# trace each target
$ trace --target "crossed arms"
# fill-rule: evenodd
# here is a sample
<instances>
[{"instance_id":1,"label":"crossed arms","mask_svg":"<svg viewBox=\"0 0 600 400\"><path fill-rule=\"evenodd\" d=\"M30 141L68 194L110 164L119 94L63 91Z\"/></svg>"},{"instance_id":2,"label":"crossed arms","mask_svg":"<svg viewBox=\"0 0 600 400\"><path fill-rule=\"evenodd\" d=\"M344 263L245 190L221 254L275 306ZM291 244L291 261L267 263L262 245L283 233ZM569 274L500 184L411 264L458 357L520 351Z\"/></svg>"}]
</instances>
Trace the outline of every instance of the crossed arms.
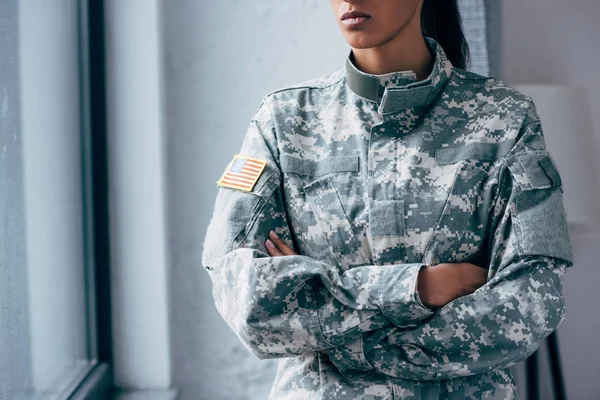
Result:
<instances>
[{"instance_id":1,"label":"crossed arms","mask_svg":"<svg viewBox=\"0 0 600 400\"><path fill-rule=\"evenodd\" d=\"M540 124L534 121L524 127L520 139L508 155L499 161L499 172L489 213L493 233L488 240L489 267L494 273L487 283L472 293L455 299L437 311L424 307L417 296L415 287L422 264L366 265L352 268L341 273L337 267L303 255L270 257L264 244L270 229L289 240L290 234L281 189L281 174L277 166L275 135L263 107L252 121L239 153L267 160L267 165L252 193L219 187L213 215L206 234L202 262L213 283L213 295L218 311L248 349L259 358L287 357L308 352L324 351L343 373L374 370L403 379L432 380L475 374L513 365L528 357L565 317L561 277L572 264L569 239L565 221L560 180L544 148Z\"/></svg>"}]
</instances>

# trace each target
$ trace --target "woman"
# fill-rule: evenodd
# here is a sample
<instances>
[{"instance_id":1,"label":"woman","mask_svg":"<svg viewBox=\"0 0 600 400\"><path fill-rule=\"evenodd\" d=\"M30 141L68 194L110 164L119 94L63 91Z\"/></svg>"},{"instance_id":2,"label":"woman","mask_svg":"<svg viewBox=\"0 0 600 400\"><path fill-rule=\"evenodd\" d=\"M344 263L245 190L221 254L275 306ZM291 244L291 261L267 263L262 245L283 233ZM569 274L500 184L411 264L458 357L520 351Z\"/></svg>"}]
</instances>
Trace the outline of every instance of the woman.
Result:
<instances>
[{"instance_id":1,"label":"woman","mask_svg":"<svg viewBox=\"0 0 600 400\"><path fill-rule=\"evenodd\" d=\"M203 265L212 279L216 308L248 349L259 358L281 358L269 399L512 399L519 398L508 366L526 359L565 318L562 277L573 261L562 199L562 182L544 143L540 122L531 99L497 80L465 71L468 49L462 33L456 1L413 0L330 1L336 18L351 49L343 68L331 74L266 94L252 119L241 148L218 181L218 194L204 244Z\"/></svg>"}]
</instances>

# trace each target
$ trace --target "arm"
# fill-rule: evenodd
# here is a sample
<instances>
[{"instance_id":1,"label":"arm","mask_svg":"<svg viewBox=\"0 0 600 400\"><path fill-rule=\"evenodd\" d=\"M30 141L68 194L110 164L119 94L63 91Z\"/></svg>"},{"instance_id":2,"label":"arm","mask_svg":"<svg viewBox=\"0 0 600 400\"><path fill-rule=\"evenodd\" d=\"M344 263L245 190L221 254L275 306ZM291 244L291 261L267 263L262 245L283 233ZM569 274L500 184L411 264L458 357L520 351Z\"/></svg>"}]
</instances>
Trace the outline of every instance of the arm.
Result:
<instances>
[{"instance_id":1,"label":"arm","mask_svg":"<svg viewBox=\"0 0 600 400\"><path fill-rule=\"evenodd\" d=\"M476 293L458 299L441 309L434 319L414 330L405 332L395 331L373 347L366 349L366 359L376 369L385 374L405 379L424 380L437 380L488 372L495 369L507 367L523 361L537 349L542 340L562 322L565 314L561 280L568 263L557 259L538 256L513 260L511 267Z\"/></svg>"},{"instance_id":2,"label":"arm","mask_svg":"<svg viewBox=\"0 0 600 400\"><path fill-rule=\"evenodd\" d=\"M270 230L274 230L289 241L290 235L282 190L281 173L278 166L274 125L267 104L263 102L251 122L239 154L264 160L268 163L251 192L219 186L213 213L205 238L202 263L213 283L213 295L218 311L248 349L259 358L283 357L330 348L353 341L364 333L374 331L392 324L389 317L397 324L412 326L434 313L417 302L414 289L421 264L403 264L383 266L365 265L341 273L339 268L302 255L270 257L264 244ZM381 281L394 283L393 293L388 291L383 302Z\"/></svg>"},{"instance_id":3,"label":"arm","mask_svg":"<svg viewBox=\"0 0 600 400\"><path fill-rule=\"evenodd\" d=\"M567 225L562 200L562 185L559 175L546 151L539 121L534 121L523 128L522 138L501 163L496 193L496 199L490 215L493 234L489 239L490 281L470 295L459 297L437 311L434 317L415 329L383 328L387 335L366 334L360 339L363 352L354 358L363 358L363 369L373 368L385 374L399 378L417 380L437 380L482 373L516 364L531 355L541 343L565 319L565 306L562 294L562 279L566 269L572 266L572 257Z\"/></svg>"}]
</instances>

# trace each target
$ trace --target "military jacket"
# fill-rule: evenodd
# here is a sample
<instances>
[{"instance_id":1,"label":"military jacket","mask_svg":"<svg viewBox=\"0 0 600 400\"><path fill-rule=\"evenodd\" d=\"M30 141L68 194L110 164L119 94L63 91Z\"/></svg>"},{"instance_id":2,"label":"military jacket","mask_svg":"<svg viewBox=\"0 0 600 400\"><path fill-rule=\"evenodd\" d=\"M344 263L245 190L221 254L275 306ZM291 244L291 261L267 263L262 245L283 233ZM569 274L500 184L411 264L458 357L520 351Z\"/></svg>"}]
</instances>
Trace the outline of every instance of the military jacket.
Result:
<instances>
[{"instance_id":1,"label":"military jacket","mask_svg":"<svg viewBox=\"0 0 600 400\"><path fill-rule=\"evenodd\" d=\"M436 40L425 38L435 62L427 79L419 81L411 70L372 76L356 68L350 51L341 70L266 94L252 118L238 154L262 165L250 190L220 184L204 242L202 265L211 277L216 308L247 349L259 359L280 358L269 400L350 400L519 398L509 367L527 358L566 317L561 278L573 261L562 195L561 177L545 146L542 127L532 100L499 80L454 67ZM425 308L415 287L419 270L435 264L469 262L488 269L487 283L471 294L457 298L440 309ZM273 229L298 255L271 257L264 244Z\"/></svg>"}]
</instances>

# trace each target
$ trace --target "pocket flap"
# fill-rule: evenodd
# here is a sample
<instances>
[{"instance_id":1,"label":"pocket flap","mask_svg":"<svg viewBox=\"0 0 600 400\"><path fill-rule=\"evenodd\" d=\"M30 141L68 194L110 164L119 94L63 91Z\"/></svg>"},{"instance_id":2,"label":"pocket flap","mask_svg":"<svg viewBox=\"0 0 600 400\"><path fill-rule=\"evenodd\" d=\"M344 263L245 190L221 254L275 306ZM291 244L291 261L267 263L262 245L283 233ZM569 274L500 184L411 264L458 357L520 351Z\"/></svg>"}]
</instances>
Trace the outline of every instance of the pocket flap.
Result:
<instances>
[{"instance_id":1,"label":"pocket flap","mask_svg":"<svg viewBox=\"0 0 600 400\"><path fill-rule=\"evenodd\" d=\"M546 152L542 153L536 153L514 156L508 160L508 167L512 174L514 179L519 185L524 190L543 189L555 187L560 187L562 190L562 181L559 172L550 155Z\"/></svg>"},{"instance_id":2,"label":"pocket flap","mask_svg":"<svg viewBox=\"0 0 600 400\"><path fill-rule=\"evenodd\" d=\"M280 163L282 172L310 176L321 176L333 172L355 172L359 171L360 160L360 156L332 156L316 161L303 159L289 155L283 154L280 157Z\"/></svg>"},{"instance_id":3,"label":"pocket flap","mask_svg":"<svg viewBox=\"0 0 600 400\"><path fill-rule=\"evenodd\" d=\"M485 161L494 161L508 153L515 143L515 140L507 140L499 143L491 143L475 142L463 146L437 149L435 153L435 157L437 165L443 165L452 164L463 160L470 159Z\"/></svg>"}]
</instances>

